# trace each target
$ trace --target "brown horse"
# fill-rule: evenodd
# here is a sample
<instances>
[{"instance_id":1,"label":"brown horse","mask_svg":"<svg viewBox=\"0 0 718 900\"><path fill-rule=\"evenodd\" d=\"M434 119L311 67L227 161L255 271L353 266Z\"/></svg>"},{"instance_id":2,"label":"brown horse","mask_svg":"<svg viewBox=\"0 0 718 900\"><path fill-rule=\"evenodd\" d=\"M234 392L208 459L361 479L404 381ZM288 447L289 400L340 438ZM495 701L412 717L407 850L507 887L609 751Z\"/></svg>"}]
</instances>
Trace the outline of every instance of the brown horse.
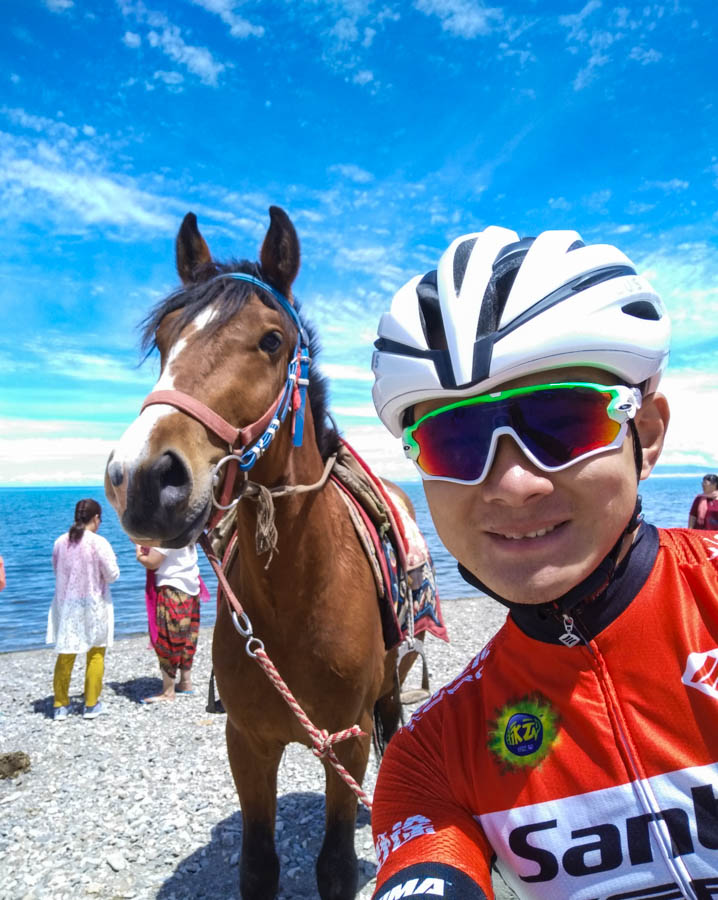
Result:
<instances>
[{"instance_id":1,"label":"brown horse","mask_svg":"<svg viewBox=\"0 0 718 900\"><path fill-rule=\"evenodd\" d=\"M399 715L395 651L385 652L373 574L339 492L329 481L319 490L276 498L277 546L271 561L255 547L258 505L247 500L237 505L238 561L226 574L274 664L315 726L333 733L358 723L365 734L336 744L337 757L360 784L368 761L373 715L378 714L385 739L397 728ZM185 217L176 240L176 263L183 287L157 306L146 322L145 344L155 344L161 356L161 375L155 391L174 390L199 400L237 429L263 421L281 396L305 331L290 293L300 262L298 238L291 222L282 209L272 207L259 263L215 263L191 213ZM155 401L129 426L107 463L106 492L131 540L176 549L198 539L212 512L218 462L228 454L227 441L189 412ZM227 712L226 746L244 820L239 885L244 900L276 897L280 865L274 846L277 768L288 742L310 743L305 730L256 662L251 659L224 603L214 629L213 660L220 693ZM290 423L298 395L294 389L287 419L251 469L251 481L265 487L315 484L340 440L327 418L325 384L311 368L301 446L295 446ZM357 798L326 761L326 830L316 869L319 894L325 900L355 897L359 872L354 847ZM302 425L294 413L294 434Z\"/></svg>"}]
</instances>

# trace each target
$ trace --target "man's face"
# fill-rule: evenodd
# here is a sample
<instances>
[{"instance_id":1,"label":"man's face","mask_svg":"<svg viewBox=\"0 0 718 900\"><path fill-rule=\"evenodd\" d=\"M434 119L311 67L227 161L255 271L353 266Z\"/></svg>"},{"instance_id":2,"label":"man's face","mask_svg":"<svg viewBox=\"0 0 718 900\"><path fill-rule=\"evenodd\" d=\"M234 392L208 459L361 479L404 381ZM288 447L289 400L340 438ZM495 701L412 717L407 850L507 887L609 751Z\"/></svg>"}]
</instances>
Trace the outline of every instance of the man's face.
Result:
<instances>
[{"instance_id":1,"label":"man's face","mask_svg":"<svg viewBox=\"0 0 718 900\"><path fill-rule=\"evenodd\" d=\"M494 460L486 479L478 485L464 485L437 480L424 482L424 489L437 532L450 553L496 593L513 602L536 604L556 599L588 576L613 547L633 514L637 491L637 477L630 430L622 446L587 459L556 473L544 472L533 465L510 436L504 435L499 440ZM615 384L616 377L592 368L571 368L540 373L505 384L495 390L560 381L580 381ZM433 401L417 405L415 419L446 403Z\"/></svg>"}]
</instances>

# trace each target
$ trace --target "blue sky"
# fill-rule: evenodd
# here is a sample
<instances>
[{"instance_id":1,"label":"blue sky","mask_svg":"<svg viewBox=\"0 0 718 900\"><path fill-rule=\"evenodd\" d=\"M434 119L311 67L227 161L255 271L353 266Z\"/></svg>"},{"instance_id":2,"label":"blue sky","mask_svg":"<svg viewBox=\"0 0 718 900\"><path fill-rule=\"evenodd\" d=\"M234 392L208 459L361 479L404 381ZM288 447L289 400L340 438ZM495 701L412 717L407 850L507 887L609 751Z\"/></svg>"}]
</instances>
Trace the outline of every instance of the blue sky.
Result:
<instances>
[{"instance_id":1,"label":"blue sky","mask_svg":"<svg viewBox=\"0 0 718 900\"><path fill-rule=\"evenodd\" d=\"M674 414L663 462L718 469L718 253L718 159L714 6L706 1L646 4L514 2L490 7L474 0L295 0L283 3L223 0L103 0L27 0L4 6L0 116L0 213L5 251L0 259L0 484L99 483L107 454L157 378L155 361L139 366L137 325L151 305L176 286L172 243L185 212L193 210L215 256L257 258L271 203L285 207L297 227L304 257L295 292L323 341L320 363L331 379L333 408L348 438L384 473L413 478L413 470L380 425L371 405L370 354L378 318L399 286L412 275L434 267L441 251L457 235L497 223L530 235L546 228L576 228L586 240L616 242L661 291L674 321L673 352L665 386Z\"/></svg>"}]
</instances>

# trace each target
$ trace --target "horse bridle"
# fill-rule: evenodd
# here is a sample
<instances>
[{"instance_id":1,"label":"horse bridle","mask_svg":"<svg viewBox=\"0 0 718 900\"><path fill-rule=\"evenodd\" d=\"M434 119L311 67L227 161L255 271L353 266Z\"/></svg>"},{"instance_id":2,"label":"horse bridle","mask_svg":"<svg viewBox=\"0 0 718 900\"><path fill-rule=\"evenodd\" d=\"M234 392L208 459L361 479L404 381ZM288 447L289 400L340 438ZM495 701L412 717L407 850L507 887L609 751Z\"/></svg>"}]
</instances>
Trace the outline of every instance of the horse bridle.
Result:
<instances>
[{"instance_id":1,"label":"horse bridle","mask_svg":"<svg viewBox=\"0 0 718 900\"><path fill-rule=\"evenodd\" d=\"M248 472L268 448L291 407L293 412L292 432L294 446L302 445L310 360L307 334L296 311L287 298L267 283L249 274L232 272L219 274L212 281L224 278L247 282L269 293L287 313L297 329L297 340L288 367L287 378L276 399L259 419L247 426L238 429L200 400L184 392L175 389L153 391L143 401L141 412L149 406L159 404L169 405L193 417L228 445L229 453L216 464L212 472L212 497L216 512L207 525L210 530L216 525L223 513L238 501L231 499L238 470ZM221 479L221 470L226 464L227 470L219 500L214 492Z\"/></svg>"}]
</instances>

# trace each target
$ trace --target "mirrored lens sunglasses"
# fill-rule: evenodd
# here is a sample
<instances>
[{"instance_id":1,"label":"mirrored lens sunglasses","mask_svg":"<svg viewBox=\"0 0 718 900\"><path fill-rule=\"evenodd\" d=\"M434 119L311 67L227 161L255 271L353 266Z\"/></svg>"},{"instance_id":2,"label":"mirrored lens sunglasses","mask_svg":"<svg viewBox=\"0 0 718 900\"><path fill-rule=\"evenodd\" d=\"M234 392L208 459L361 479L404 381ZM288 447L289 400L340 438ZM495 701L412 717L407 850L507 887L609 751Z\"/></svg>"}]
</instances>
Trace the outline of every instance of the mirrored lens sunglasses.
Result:
<instances>
[{"instance_id":1,"label":"mirrored lens sunglasses","mask_svg":"<svg viewBox=\"0 0 718 900\"><path fill-rule=\"evenodd\" d=\"M543 471L559 471L593 455L621 447L630 421L641 406L641 392L636 388L620 385L612 386L583 382L563 382L516 388L461 400L430 412L403 430L404 454L414 461L424 480L444 480L465 484L478 484L485 479L492 464L499 438L505 434L513 438L531 462Z\"/></svg>"}]
</instances>

